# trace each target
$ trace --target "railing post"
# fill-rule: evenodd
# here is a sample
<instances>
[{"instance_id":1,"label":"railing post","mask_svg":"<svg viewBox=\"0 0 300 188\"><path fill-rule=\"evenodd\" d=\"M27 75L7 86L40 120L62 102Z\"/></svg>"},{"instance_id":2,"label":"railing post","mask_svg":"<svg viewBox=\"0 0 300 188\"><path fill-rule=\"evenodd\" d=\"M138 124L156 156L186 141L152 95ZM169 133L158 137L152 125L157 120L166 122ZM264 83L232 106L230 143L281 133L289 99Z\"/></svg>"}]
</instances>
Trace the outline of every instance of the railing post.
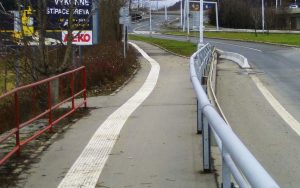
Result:
<instances>
[{"instance_id":1,"label":"railing post","mask_svg":"<svg viewBox=\"0 0 300 188\"><path fill-rule=\"evenodd\" d=\"M197 98L197 134L201 134L202 132L202 117L203 117L199 101L198 100Z\"/></svg>"},{"instance_id":2,"label":"railing post","mask_svg":"<svg viewBox=\"0 0 300 188\"><path fill-rule=\"evenodd\" d=\"M16 147L18 148L17 155L20 155L20 149L21 151L20 142L20 131L19 133L20 127L19 128L20 122L20 115L19 100L17 90L14 94L15 108L15 118L16 128L17 130L15 134L16 134Z\"/></svg>"},{"instance_id":3,"label":"railing post","mask_svg":"<svg viewBox=\"0 0 300 188\"><path fill-rule=\"evenodd\" d=\"M225 161L224 156L227 155L227 151L223 144L222 145L222 183L221 187L224 188L230 188L232 187L231 178L231 173L229 168L226 162Z\"/></svg>"},{"instance_id":4,"label":"railing post","mask_svg":"<svg viewBox=\"0 0 300 188\"><path fill-rule=\"evenodd\" d=\"M52 121L53 123L52 118L52 104L51 89L51 83L49 80L47 83L48 100L49 118L48 121L50 128L51 133L53 131L52 128L53 126Z\"/></svg>"},{"instance_id":5,"label":"railing post","mask_svg":"<svg viewBox=\"0 0 300 188\"><path fill-rule=\"evenodd\" d=\"M84 102L85 100L84 105L85 109L87 106L87 92L86 94L87 88L87 74L86 67L84 67L83 72L83 83L84 91L83 96L84 94Z\"/></svg>"},{"instance_id":6,"label":"railing post","mask_svg":"<svg viewBox=\"0 0 300 188\"><path fill-rule=\"evenodd\" d=\"M71 87L70 85L71 89L72 101L72 110L76 109L75 108L75 104L74 91L74 73L72 73L71 76Z\"/></svg>"},{"instance_id":7,"label":"railing post","mask_svg":"<svg viewBox=\"0 0 300 188\"><path fill-rule=\"evenodd\" d=\"M203 120L202 136L203 152L203 166L204 172L211 172L211 149L210 134L210 130L208 121L206 117L204 115Z\"/></svg>"}]
</instances>

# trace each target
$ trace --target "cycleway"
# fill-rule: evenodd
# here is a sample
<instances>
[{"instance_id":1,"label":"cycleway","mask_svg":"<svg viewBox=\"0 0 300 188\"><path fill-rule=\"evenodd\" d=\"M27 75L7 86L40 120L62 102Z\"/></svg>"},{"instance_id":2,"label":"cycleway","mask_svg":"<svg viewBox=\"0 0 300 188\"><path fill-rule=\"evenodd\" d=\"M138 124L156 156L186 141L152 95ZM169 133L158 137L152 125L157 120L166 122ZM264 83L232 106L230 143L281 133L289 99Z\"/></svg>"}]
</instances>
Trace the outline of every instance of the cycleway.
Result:
<instances>
[{"instance_id":1,"label":"cycleway","mask_svg":"<svg viewBox=\"0 0 300 188\"><path fill-rule=\"evenodd\" d=\"M19 186L24 187L107 187L115 188L122 187L188 187L217 187L214 174L202 173L202 151L201 136L196 134L196 98L189 77L188 59L175 56L156 47L142 42L135 42L160 65L151 64L140 55L141 68L131 81L113 96L101 96L88 99L88 106L96 108L90 112L90 115L78 121L59 138L40 156L40 161L34 164L31 169L27 172ZM112 137L105 137L104 143L110 143L110 145L96 145L89 146L96 134L97 139L102 136L98 129L111 129L105 122L127 102L132 102L132 105L126 106L125 111L135 105L136 110L129 113L129 119L124 119L120 114L120 119L124 122L124 126L119 126L120 132ZM145 100L139 105L135 104L144 97L137 94L142 87L149 92L150 84L146 84L148 79L155 87L148 97L144 93ZM154 79L150 79L151 75L158 75L157 84ZM92 167L88 173L82 172L87 166ZM159 74L151 72L154 66L159 70ZM87 178L90 174L94 174L94 180ZM78 164L85 168L77 168ZM103 162L98 162L99 156ZM76 174L75 176L69 175L71 173ZM131 97L138 95L137 98ZM84 161L82 156L86 157Z\"/></svg>"}]
</instances>

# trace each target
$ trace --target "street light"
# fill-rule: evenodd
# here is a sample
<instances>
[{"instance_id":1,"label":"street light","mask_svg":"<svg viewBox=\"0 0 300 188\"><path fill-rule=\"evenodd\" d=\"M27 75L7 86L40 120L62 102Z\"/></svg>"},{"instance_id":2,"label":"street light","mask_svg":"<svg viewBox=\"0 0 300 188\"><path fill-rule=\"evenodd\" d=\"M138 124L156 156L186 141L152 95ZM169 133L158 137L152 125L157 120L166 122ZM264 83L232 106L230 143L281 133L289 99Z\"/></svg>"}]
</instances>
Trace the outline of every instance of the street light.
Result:
<instances>
[{"instance_id":1,"label":"street light","mask_svg":"<svg viewBox=\"0 0 300 188\"><path fill-rule=\"evenodd\" d=\"M151 0L150 0L150 4L149 2L150 6L149 10L150 20L149 18L150 26L150 36L152 36L152 19L151 6Z\"/></svg>"},{"instance_id":2,"label":"street light","mask_svg":"<svg viewBox=\"0 0 300 188\"><path fill-rule=\"evenodd\" d=\"M264 34L265 30L265 13L264 15L265 11L264 8L265 10L264 4L264 0L262 0L262 31Z\"/></svg>"},{"instance_id":3,"label":"street light","mask_svg":"<svg viewBox=\"0 0 300 188\"><path fill-rule=\"evenodd\" d=\"M183 6L182 3L183 5L183 0L181 0L180 5L180 11L181 15L180 20L181 27L183 27L183 11L182 8L183 10Z\"/></svg>"},{"instance_id":4,"label":"street light","mask_svg":"<svg viewBox=\"0 0 300 188\"><path fill-rule=\"evenodd\" d=\"M199 39L199 44L202 45L203 43L203 10L204 12L203 7L203 0L200 0L200 19L199 32L199 36L200 34Z\"/></svg>"},{"instance_id":5,"label":"street light","mask_svg":"<svg viewBox=\"0 0 300 188\"><path fill-rule=\"evenodd\" d=\"M168 19L167 12L167 6L165 2L165 21L166 23Z\"/></svg>"}]
</instances>

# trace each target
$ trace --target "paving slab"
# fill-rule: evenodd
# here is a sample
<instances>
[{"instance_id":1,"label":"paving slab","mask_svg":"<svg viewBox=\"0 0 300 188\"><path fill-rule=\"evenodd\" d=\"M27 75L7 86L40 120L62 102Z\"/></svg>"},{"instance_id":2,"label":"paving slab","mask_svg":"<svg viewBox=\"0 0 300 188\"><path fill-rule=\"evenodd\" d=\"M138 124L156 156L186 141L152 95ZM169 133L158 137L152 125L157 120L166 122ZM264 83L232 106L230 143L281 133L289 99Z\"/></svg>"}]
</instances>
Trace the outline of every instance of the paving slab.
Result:
<instances>
[{"instance_id":1,"label":"paving slab","mask_svg":"<svg viewBox=\"0 0 300 188\"><path fill-rule=\"evenodd\" d=\"M149 44L138 42L136 43L159 63L161 68L158 82L154 90L144 102L129 118L126 122L100 176L96 187L181 187L193 188L196 187L217 187L214 173L208 174L202 173L202 163L201 136L196 134L196 104L195 95L189 77L188 59L175 56ZM20 183L20 187L57 187L66 174L89 141L93 134L106 118L130 98L143 84L149 72L151 66L140 56L141 68L132 80L119 92L113 96L104 96L89 98L88 103L89 107L97 108L91 111L90 115L80 120L64 133L63 138L57 139L39 158L39 162L34 164L30 170L24 176L24 181Z\"/></svg>"}]
</instances>

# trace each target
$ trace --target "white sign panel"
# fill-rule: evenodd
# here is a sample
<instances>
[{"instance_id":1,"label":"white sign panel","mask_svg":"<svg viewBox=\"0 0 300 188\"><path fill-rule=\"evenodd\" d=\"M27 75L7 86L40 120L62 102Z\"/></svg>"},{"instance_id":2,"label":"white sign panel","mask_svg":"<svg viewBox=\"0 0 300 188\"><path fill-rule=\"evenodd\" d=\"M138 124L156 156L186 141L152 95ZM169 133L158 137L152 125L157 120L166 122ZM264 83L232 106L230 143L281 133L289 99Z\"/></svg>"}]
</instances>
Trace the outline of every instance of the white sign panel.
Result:
<instances>
[{"instance_id":1,"label":"white sign panel","mask_svg":"<svg viewBox=\"0 0 300 188\"><path fill-rule=\"evenodd\" d=\"M92 45L93 43L93 38L92 31L73 31L72 33L73 41L72 39L72 44L77 45ZM63 31L62 34L62 40L63 44L67 44L68 38L68 33L67 31Z\"/></svg>"},{"instance_id":2,"label":"white sign panel","mask_svg":"<svg viewBox=\"0 0 300 188\"><path fill-rule=\"evenodd\" d=\"M123 24L129 26L127 25L131 25L131 16L126 16L128 17L119 17L119 24Z\"/></svg>"},{"instance_id":3,"label":"white sign panel","mask_svg":"<svg viewBox=\"0 0 300 188\"><path fill-rule=\"evenodd\" d=\"M127 7L121 7L119 11L120 16L129 16L129 8Z\"/></svg>"}]
</instances>

